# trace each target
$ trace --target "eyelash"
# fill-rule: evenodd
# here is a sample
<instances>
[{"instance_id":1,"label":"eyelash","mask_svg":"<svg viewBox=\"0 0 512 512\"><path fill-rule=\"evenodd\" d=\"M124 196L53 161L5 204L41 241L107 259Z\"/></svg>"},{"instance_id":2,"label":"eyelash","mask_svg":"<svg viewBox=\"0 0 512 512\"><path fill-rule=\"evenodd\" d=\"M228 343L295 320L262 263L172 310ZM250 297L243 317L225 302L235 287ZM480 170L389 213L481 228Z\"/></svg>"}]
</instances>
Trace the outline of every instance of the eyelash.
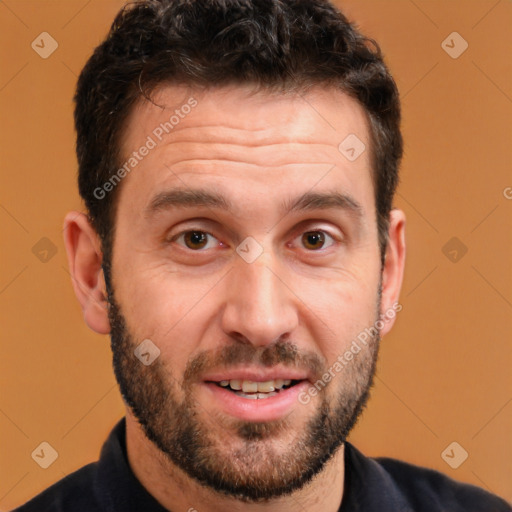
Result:
<instances>
[{"instance_id":1,"label":"eyelash","mask_svg":"<svg viewBox=\"0 0 512 512\"><path fill-rule=\"evenodd\" d=\"M319 229L314 230L310 230L304 231L299 235L294 238L294 240L305 234L322 233L327 237L331 239L331 243L327 247L323 247L320 249L307 251L313 253L317 252L321 252L332 246L337 243L336 237L325 230ZM174 236L168 241L172 242L176 242L185 235L192 232L204 234L211 237L217 239L214 235L209 232L202 229L195 229L193 228L182 231ZM195 252L204 252L209 249L200 248L196 250L188 248L183 244L178 244L183 248L190 251ZM224 245L221 241L220 243Z\"/></svg>"}]
</instances>

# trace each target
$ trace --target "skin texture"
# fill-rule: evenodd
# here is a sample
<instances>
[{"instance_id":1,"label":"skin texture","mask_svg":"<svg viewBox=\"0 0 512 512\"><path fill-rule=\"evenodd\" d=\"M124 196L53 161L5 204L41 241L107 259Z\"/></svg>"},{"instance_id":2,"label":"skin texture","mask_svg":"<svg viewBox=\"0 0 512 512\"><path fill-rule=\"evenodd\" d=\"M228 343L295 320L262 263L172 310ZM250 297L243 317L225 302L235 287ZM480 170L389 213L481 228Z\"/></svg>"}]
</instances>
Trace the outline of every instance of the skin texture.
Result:
<instances>
[{"instance_id":1,"label":"skin texture","mask_svg":"<svg viewBox=\"0 0 512 512\"><path fill-rule=\"evenodd\" d=\"M365 402L375 369L379 337L374 337L308 404L293 403L283 415L268 421L243 420L221 407L203 381L204 375L232 370L297 369L313 383L327 371L363 329L370 327L398 302L405 257L405 216L401 210L392 210L385 264L381 272L373 188L370 169L370 143L366 116L356 101L336 90L316 88L304 95L260 93L242 85L203 90L168 85L155 91L153 104L142 100L131 113L123 138L122 153L127 159L173 112L192 97L198 102L120 183L112 264L112 290L109 298L101 266L101 245L85 214L70 211L65 220L65 240L74 287L89 327L100 334L111 333L116 374L127 405L127 446L130 465L141 482L156 499L172 510L296 510L299 504L309 511L337 512L343 495L343 442ZM201 188L220 193L232 204L231 212L213 206L161 208L150 214L148 208L156 194L178 188ZM325 208L286 212L281 205L307 192L336 192L350 197L360 208ZM349 161L337 148L349 134L356 134L368 148L354 161ZM161 354L151 366L143 366L132 351L144 339L151 339ZM256 240L263 252L250 264L235 251L248 236ZM381 326L380 336L385 336L395 321L387 318ZM190 230L212 234L198 241L190 238ZM321 240L310 237L312 231L325 233ZM195 453L187 464L186 454ZM200 436L190 436L191 428Z\"/></svg>"}]
</instances>

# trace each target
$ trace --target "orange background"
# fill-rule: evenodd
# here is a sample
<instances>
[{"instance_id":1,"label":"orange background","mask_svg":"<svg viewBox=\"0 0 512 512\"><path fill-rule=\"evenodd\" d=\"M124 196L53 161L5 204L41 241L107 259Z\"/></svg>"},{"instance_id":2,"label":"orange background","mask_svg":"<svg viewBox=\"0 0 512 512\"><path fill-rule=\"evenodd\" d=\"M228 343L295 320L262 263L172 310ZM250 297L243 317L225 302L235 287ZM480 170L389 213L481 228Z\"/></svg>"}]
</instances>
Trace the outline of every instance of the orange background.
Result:
<instances>
[{"instance_id":1,"label":"orange background","mask_svg":"<svg viewBox=\"0 0 512 512\"><path fill-rule=\"evenodd\" d=\"M376 385L368 407L350 439L367 455L394 457L440 470L456 479L471 482L512 500L512 388L511 384L512 280L512 198L511 152L512 65L511 1L348 0L340 2L349 17L380 43L402 94L406 148L396 205L406 211L408 254L401 302L404 307L392 332L383 341ZM103 440L124 411L112 372L108 339L87 329L71 286L62 236L62 218L68 210L82 208L77 191L71 103L77 76L94 47L101 42L122 2L118 0L6 0L0 3L0 158L1 166L0 214L2 245L0 296L2 339L0 413L0 510L10 510L80 466L97 459ZM35 463L30 454L44 440L58 451L58 459L45 471ZM442 451L455 440L470 454L458 469L451 469L441 457ZM59 43L51 57L43 60L30 45L45 30ZM455 60L443 50L441 43L456 30L470 46ZM58 251L45 263L35 256L33 246L51 247L45 236ZM442 249L453 236L457 245ZM461 258L453 263L446 255Z\"/></svg>"}]
</instances>

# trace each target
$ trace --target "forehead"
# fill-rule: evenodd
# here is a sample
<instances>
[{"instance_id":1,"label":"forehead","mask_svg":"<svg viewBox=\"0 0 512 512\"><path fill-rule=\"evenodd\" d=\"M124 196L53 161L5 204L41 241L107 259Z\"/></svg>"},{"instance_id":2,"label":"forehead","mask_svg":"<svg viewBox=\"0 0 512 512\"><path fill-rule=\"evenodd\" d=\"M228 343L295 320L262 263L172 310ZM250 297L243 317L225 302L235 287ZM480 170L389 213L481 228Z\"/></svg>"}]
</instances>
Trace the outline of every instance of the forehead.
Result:
<instances>
[{"instance_id":1,"label":"forehead","mask_svg":"<svg viewBox=\"0 0 512 512\"><path fill-rule=\"evenodd\" d=\"M239 193L245 186L251 197L268 203L274 195L315 186L347 188L371 201L373 196L370 166L370 140L367 117L359 103L337 89L316 87L306 94L271 92L238 85L204 89L196 89L184 86L166 85L155 90L151 102L143 99L136 104L127 121L121 144L121 163L127 171L123 180L120 202L128 200L132 209L143 211L155 194L166 188L196 184L217 186L224 192L231 187Z\"/></svg>"},{"instance_id":2,"label":"forehead","mask_svg":"<svg viewBox=\"0 0 512 512\"><path fill-rule=\"evenodd\" d=\"M130 151L140 142L140 135L153 133L157 138L160 123L169 123L167 132L164 128L163 138L170 142L177 133L193 126L197 127L222 126L246 133L231 133L236 141L239 134L246 143L262 143L271 138L278 142L283 141L329 142L337 146L343 134L349 129L366 139L369 126L364 108L354 99L343 92L332 87L315 87L306 92L293 91L277 92L247 84L205 88L162 84L152 92L151 101L142 97L134 106L126 124L122 139L122 149Z\"/></svg>"}]
</instances>

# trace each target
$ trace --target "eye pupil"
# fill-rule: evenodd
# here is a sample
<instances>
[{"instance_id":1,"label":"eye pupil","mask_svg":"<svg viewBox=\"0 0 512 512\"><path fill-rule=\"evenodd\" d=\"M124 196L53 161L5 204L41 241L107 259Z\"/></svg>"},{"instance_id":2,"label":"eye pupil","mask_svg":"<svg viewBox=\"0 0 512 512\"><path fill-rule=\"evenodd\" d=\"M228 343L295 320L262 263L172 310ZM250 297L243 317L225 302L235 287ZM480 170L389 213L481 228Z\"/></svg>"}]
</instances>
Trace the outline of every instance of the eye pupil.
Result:
<instances>
[{"instance_id":1,"label":"eye pupil","mask_svg":"<svg viewBox=\"0 0 512 512\"><path fill-rule=\"evenodd\" d=\"M303 234L303 240L304 244L310 248L314 249L318 249L322 247L325 241L325 237L323 233L319 232L308 232Z\"/></svg>"},{"instance_id":2,"label":"eye pupil","mask_svg":"<svg viewBox=\"0 0 512 512\"><path fill-rule=\"evenodd\" d=\"M206 244L207 240L206 233L199 231L191 231L186 233L184 237L185 238L185 242L188 247L192 249L202 248Z\"/></svg>"}]
</instances>

